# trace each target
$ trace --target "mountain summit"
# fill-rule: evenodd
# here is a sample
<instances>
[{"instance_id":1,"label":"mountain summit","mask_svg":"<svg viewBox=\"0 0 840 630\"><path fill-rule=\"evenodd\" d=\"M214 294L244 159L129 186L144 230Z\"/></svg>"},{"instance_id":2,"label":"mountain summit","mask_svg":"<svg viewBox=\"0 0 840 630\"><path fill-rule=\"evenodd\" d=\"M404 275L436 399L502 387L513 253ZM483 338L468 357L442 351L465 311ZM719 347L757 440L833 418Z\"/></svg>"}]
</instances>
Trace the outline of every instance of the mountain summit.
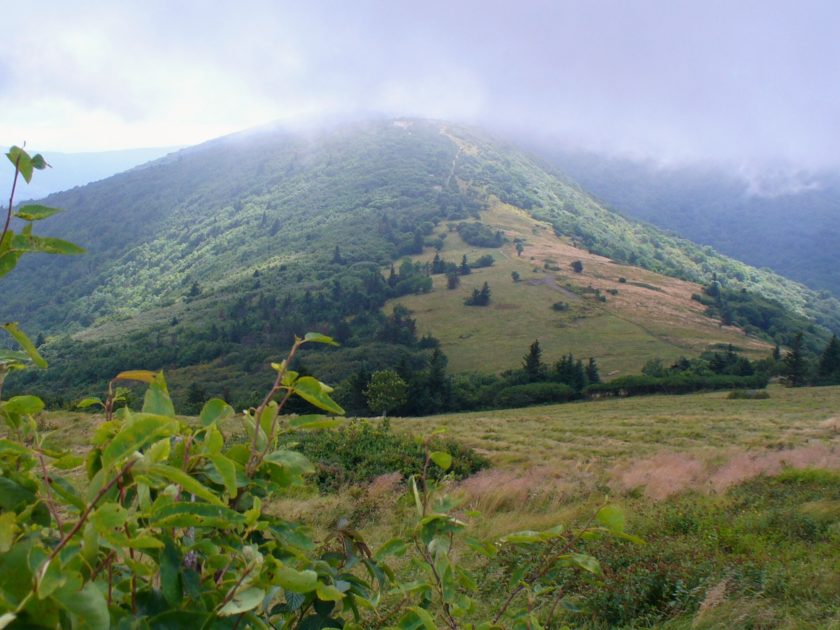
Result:
<instances>
[{"instance_id":1,"label":"mountain summit","mask_svg":"<svg viewBox=\"0 0 840 630\"><path fill-rule=\"evenodd\" d=\"M233 372L247 371L308 326L336 333L348 343L347 354L366 329L379 342L388 340L371 332L384 301L412 293L409 308L420 314L431 295L447 295L443 273L434 281L424 280L434 255L514 261L475 271L496 275L490 289L516 272L534 291L550 291L554 303L593 298L617 317L645 319L670 292L681 297L669 324L672 333L656 332L653 337L694 338L683 350L743 338L743 332L706 321L712 333L677 333L678 328L695 327L704 307L690 298L714 277L725 288L759 293L817 324L840 329L838 304L768 271L759 270L605 209L572 181L519 150L477 131L445 122L401 119L361 123L303 135L271 129L221 138L177 153L108 179L48 197L43 203L67 210L44 224L54 233L86 247L86 256L60 260L44 257L24 262L9 280L0 318L27 318L31 327L47 336L47 353L57 358L94 356L84 348L109 346L108 357L82 361L76 382L101 382L111 371L133 367L132 350L144 349L142 359L174 370L237 364ZM463 369L502 366L489 347L471 348L473 360L453 357L453 364ZM526 316L520 320L526 337L557 335L556 322L541 317L535 330ZM438 334L433 311L417 315L421 331ZM631 350L639 367L652 354L643 343ZM520 353L503 359L511 368L518 363ZM507 317L517 326L519 311L510 311ZM629 349L616 366L629 366ZM581 272L566 266L577 260L584 266Z\"/></svg>"}]
</instances>

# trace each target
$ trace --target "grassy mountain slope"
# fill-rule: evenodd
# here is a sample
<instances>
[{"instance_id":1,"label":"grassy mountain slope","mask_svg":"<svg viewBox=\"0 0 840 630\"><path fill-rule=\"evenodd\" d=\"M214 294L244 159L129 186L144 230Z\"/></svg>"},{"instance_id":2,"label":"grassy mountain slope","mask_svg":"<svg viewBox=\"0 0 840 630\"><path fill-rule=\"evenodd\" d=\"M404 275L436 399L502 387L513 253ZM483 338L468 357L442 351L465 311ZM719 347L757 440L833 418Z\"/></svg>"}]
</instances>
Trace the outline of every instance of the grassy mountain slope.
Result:
<instances>
[{"instance_id":1,"label":"grassy mountain slope","mask_svg":"<svg viewBox=\"0 0 840 630\"><path fill-rule=\"evenodd\" d=\"M497 306L538 299L541 307L502 310L506 321L525 335L507 337L510 346L499 353L494 308L468 311L482 323L470 353L452 355L455 369L515 367L528 342L562 325L575 330L577 316L591 321L572 347L558 341L549 351L580 350L581 355L605 356L610 370L634 369L653 356L675 357L720 341L761 348L698 314L701 307L687 299L698 287L650 275L649 271L706 283L714 272L724 285L767 294L819 325L840 329L839 305L775 274L753 268L606 210L570 181L555 175L525 154L466 129L429 121L376 121L308 135L264 130L228 137L182 151L115 177L50 197L44 202L68 210L45 223L45 230L86 246L88 254L74 258L30 257L5 282L0 318L21 320L32 334L45 333L56 390L78 390L128 367L164 367L174 372L173 383L230 383L243 392L254 386L256 370L288 344L292 334L313 327L342 337L347 347L337 353L304 358L318 373L337 382L364 361L375 370L403 352L391 344L378 352L371 343L399 344L399 335L380 319L379 306L395 293L381 273L405 255L430 259L433 245L448 223L479 219L526 240L527 263L513 257L510 243L501 249L496 267L466 277L464 288L486 273L508 275L504 282L493 281ZM456 346L452 331L432 320L455 321L450 294L438 286L429 294L405 300L416 312L421 333L432 329L450 350ZM584 261L584 273L572 279L528 271L553 259L564 273L572 257ZM583 294L590 283L603 291L619 288L604 304ZM569 301L571 309L555 319L542 314L554 301ZM444 254L460 252L455 233L443 240ZM514 287L509 273L521 266L522 283ZM619 267L594 253L650 271ZM670 301L680 302L671 312L660 307ZM580 300L566 296L565 281ZM629 282L615 285L622 274Z\"/></svg>"},{"instance_id":2,"label":"grassy mountain slope","mask_svg":"<svg viewBox=\"0 0 840 630\"><path fill-rule=\"evenodd\" d=\"M733 344L755 357L766 356L771 347L765 342L745 336L740 328L726 327L703 315L703 307L690 296L701 290L698 285L613 261L570 245L567 239L557 239L550 224L536 220L522 210L494 199L480 219L493 230L503 230L510 242L497 249L477 248L465 243L456 232L448 232L440 255L444 260L459 261L464 254L472 261L491 252L495 260L491 267L477 269L461 279L461 287L448 291L444 275L435 275L433 293L407 296L394 301L409 308L417 319L419 329L440 339L454 371L496 371L518 366L524 351L535 338L539 338L546 362L553 363L569 352L579 357L596 356L605 376L638 372L648 358L658 356L666 360L695 355L718 344ZM463 300L486 281L492 290L492 301L488 307L466 307ZM513 240L521 238L525 246L521 256L517 255ZM583 272L575 273L570 265L575 261L583 262ZM416 259L430 261L433 253L425 253ZM552 308L557 302L566 305L562 312ZM514 271L522 278L517 283L511 279Z\"/></svg>"}]
</instances>

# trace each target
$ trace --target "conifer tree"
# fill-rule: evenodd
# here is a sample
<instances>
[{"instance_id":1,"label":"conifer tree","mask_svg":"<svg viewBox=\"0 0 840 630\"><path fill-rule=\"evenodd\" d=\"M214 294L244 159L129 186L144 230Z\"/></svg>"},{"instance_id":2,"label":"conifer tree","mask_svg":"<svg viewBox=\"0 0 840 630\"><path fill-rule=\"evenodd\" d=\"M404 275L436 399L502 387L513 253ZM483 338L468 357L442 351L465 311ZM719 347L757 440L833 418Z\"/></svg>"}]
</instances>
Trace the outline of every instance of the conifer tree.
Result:
<instances>
[{"instance_id":1,"label":"conifer tree","mask_svg":"<svg viewBox=\"0 0 840 630\"><path fill-rule=\"evenodd\" d=\"M807 381L807 363L804 355L803 340L803 334L800 332L795 335L790 351L785 356L784 361L783 374L789 387L800 387L806 385Z\"/></svg>"},{"instance_id":2,"label":"conifer tree","mask_svg":"<svg viewBox=\"0 0 840 630\"><path fill-rule=\"evenodd\" d=\"M586 369L586 377L589 384L595 384L601 382L599 371L596 361L593 357L589 357L588 363Z\"/></svg>"},{"instance_id":3,"label":"conifer tree","mask_svg":"<svg viewBox=\"0 0 840 630\"><path fill-rule=\"evenodd\" d=\"M818 367L818 374L821 379L831 382L840 382L840 342L834 334L821 354Z\"/></svg>"},{"instance_id":4,"label":"conifer tree","mask_svg":"<svg viewBox=\"0 0 840 630\"><path fill-rule=\"evenodd\" d=\"M545 380L546 376L546 367L541 361L542 352L538 340L536 340L530 345L528 353L523 358L523 369L527 376L529 382L537 382Z\"/></svg>"}]
</instances>

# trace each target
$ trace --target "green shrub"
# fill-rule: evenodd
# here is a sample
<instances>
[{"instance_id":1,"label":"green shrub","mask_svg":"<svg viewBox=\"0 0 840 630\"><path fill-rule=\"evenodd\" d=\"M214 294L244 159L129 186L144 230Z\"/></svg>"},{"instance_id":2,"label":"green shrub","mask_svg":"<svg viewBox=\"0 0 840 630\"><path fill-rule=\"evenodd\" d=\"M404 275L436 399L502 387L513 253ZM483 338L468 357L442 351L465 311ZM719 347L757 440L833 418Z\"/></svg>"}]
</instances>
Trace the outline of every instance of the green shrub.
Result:
<instances>
[{"instance_id":1,"label":"green shrub","mask_svg":"<svg viewBox=\"0 0 840 630\"><path fill-rule=\"evenodd\" d=\"M567 385L562 383L538 382L511 386L500 390L496 397L497 406L504 408L524 407L539 404L567 402L575 397L575 391Z\"/></svg>"},{"instance_id":2,"label":"green shrub","mask_svg":"<svg viewBox=\"0 0 840 630\"><path fill-rule=\"evenodd\" d=\"M315 481L322 492L334 491L343 486L366 483L381 475L398 472L405 477L420 474L424 465L425 451L424 445L412 436L392 431L388 422L374 424L367 421L355 420L340 429L293 433L289 438L296 443L295 449L302 453L316 465ZM474 451L451 439L437 439L430 444L434 450L445 451L452 455L453 461L451 470L457 479L464 478L488 466L489 462ZM442 476L443 472L436 468L431 473Z\"/></svg>"}]
</instances>

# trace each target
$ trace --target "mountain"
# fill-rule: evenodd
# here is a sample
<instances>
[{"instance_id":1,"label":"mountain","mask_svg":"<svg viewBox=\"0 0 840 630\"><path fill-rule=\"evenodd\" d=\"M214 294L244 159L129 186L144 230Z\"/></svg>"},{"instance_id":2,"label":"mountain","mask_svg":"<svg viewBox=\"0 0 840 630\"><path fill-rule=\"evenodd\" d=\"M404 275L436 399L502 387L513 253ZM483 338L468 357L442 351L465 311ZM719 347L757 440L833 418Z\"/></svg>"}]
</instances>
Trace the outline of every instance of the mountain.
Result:
<instances>
[{"instance_id":1,"label":"mountain","mask_svg":"<svg viewBox=\"0 0 840 630\"><path fill-rule=\"evenodd\" d=\"M55 193L103 179L159 158L177 149L176 146L166 148L148 148L95 152L73 153L47 152L51 168L42 171L23 191L17 200L39 199Z\"/></svg>"},{"instance_id":2,"label":"mountain","mask_svg":"<svg viewBox=\"0 0 840 630\"><path fill-rule=\"evenodd\" d=\"M838 303L768 271L756 269L607 210L573 182L527 154L478 131L432 120L368 121L310 134L263 130L239 134L180 151L111 178L47 197L43 203L67 210L43 223L42 232L58 235L88 248L83 257L26 257L5 282L0 318L15 319L47 340L42 349L53 367L45 373L19 374L9 387L37 384L63 399L101 385L124 368L166 367L179 396L190 386L214 390L245 405L265 381L264 367L298 334L314 328L332 334L344 343L343 349L302 354L304 366L336 383L361 370L395 366L422 370L438 341L417 334L438 336L454 370L517 368L530 340L542 337L554 359L571 347L581 356L598 354L609 372L636 371L653 356L672 358L725 344L737 345L758 357L802 327L823 341L829 329L840 330ZM704 316L703 289L715 276L717 291L730 291L734 302L754 293L766 301L743 304L745 331ZM475 267L458 291L444 289L444 274L428 274L435 251L452 265L489 256L493 266ZM463 306L464 294L487 279L495 297L487 310Z\"/></svg>"},{"instance_id":3,"label":"mountain","mask_svg":"<svg viewBox=\"0 0 840 630\"><path fill-rule=\"evenodd\" d=\"M840 248L840 225L837 220L840 209L840 176L832 172L807 173L780 169L758 170L730 170L720 166L658 166L650 162L623 159L585 152L542 148L541 152L560 171L572 177L607 206L625 216L645 221L755 266L766 267L818 290L827 290L840 297L840 271L836 263L836 253Z\"/></svg>"}]
</instances>

